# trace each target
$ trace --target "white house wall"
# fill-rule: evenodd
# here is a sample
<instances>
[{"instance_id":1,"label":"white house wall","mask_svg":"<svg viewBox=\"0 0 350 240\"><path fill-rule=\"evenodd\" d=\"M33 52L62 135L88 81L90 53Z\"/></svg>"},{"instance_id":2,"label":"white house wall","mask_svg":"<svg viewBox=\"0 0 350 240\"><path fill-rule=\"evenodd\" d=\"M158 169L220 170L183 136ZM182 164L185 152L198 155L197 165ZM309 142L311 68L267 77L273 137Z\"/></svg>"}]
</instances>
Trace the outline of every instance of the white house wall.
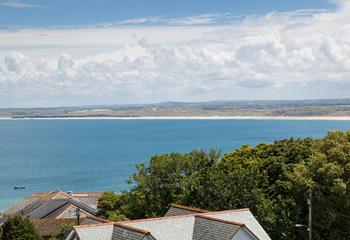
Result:
<instances>
[{"instance_id":1,"label":"white house wall","mask_svg":"<svg viewBox=\"0 0 350 240\"><path fill-rule=\"evenodd\" d=\"M252 234L250 232L243 228L241 228L241 230L240 228L236 234L235 234L231 240L260 240Z\"/></svg>"}]
</instances>

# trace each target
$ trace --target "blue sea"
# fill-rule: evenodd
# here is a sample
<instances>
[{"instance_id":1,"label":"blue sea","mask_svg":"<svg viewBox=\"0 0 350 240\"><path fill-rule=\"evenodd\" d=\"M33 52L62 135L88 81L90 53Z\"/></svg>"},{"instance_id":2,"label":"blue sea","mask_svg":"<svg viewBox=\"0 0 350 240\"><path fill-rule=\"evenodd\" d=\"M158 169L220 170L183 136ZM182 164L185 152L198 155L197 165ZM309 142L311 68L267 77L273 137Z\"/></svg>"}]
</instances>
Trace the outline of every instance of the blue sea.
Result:
<instances>
[{"instance_id":1,"label":"blue sea","mask_svg":"<svg viewBox=\"0 0 350 240\"><path fill-rule=\"evenodd\" d=\"M147 162L153 154L172 152L185 152L195 149L204 149L217 148L223 151L230 151L244 144L254 145L261 142L270 143L277 139L308 136L321 137L331 130L345 130L350 129L350 121L300 120L145 120L137 119L133 120L101 119L70 119L58 120L0 120L0 210L3 210L24 196L36 191L50 191L56 189L67 191L98 191L111 190L120 191L127 188L126 179L134 172L136 163ZM26 185L26 190L13 190L14 185Z\"/></svg>"}]
</instances>

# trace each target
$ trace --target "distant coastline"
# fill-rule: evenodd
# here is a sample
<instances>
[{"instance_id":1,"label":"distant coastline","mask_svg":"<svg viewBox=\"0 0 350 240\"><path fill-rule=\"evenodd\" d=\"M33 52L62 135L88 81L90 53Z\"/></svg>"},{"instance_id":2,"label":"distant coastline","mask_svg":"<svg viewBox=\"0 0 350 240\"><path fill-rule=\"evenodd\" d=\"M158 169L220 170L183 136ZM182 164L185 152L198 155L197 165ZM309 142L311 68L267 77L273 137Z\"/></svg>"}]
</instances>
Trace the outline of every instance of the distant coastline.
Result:
<instances>
[{"instance_id":1,"label":"distant coastline","mask_svg":"<svg viewBox=\"0 0 350 240\"><path fill-rule=\"evenodd\" d=\"M0 120L100 120L160 120L310 120L339 121L350 121L350 116L326 116L328 117L322 116L298 116L294 117L290 116L151 116L129 117L91 117L87 116L85 117L14 117L0 117Z\"/></svg>"},{"instance_id":2,"label":"distant coastline","mask_svg":"<svg viewBox=\"0 0 350 240\"><path fill-rule=\"evenodd\" d=\"M28 108L0 108L0 118L11 119L199 119L229 119L290 120L350 120L350 99L317 99L315 100L278 100L228 101L194 102L168 102L149 104L119 105L102 105L86 106L64 107Z\"/></svg>"}]
</instances>

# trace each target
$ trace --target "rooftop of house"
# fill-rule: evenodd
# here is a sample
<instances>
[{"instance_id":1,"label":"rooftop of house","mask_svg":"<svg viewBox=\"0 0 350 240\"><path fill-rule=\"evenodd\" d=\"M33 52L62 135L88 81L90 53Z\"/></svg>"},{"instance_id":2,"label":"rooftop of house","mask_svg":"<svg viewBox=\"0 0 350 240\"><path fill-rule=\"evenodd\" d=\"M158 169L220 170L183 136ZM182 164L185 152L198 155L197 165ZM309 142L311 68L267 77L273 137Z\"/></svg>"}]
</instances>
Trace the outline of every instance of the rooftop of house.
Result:
<instances>
[{"instance_id":1,"label":"rooftop of house","mask_svg":"<svg viewBox=\"0 0 350 240\"><path fill-rule=\"evenodd\" d=\"M78 239L83 240L93 239L98 240L114 240L125 239L127 238L116 237L123 232L124 236L129 236L131 230L133 234L127 239L142 239L171 240L227 240L235 239L270 240L268 235L255 218L249 209L240 209L216 212L211 212L204 210L177 205L172 205L165 217L125 221L114 223L101 224L86 226L77 226L67 239L72 240ZM180 214L169 216L169 212L173 213L175 207L178 210L187 210ZM237 236L246 236L246 238L241 238ZM189 211L192 213L185 213Z\"/></svg>"},{"instance_id":2,"label":"rooftop of house","mask_svg":"<svg viewBox=\"0 0 350 240\"><path fill-rule=\"evenodd\" d=\"M165 215L166 217L171 216L175 216L188 214L205 213L210 211L200 209L198 208L194 208L186 206L175 204L171 204L170 208L169 209Z\"/></svg>"},{"instance_id":3,"label":"rooftop of house","mask_svg":"<svg viewBox=\"0 0 350 240\"><path fill-rule=\"evenodd\" d=\"M61 229L62 225L66 224L65 225L73 227L73 226L78 224L77 219L78 218L63 218L59 219L32 219L32 221L34 225L40 236L44 237L53 236L57 234L58 234ZM80 225L98 224L101 223L108 223L109 221L100 218L88 216L81 219L80 220Z\"/></svg>"},{"instance_id":4,"label":"rooftop of house","mask_svg":"<svg viewBox=\"0 0 350 240\"><path fill-rule=\"evenodd\" d=\"M22 201L16 203L2 214L4 215L0 219L0 225L5 221L7 217L15 215L20 215L28 218L32 220L40 235L40 236L45 237L54 235L58 233L62 224L72 225L72 226L77 224L77 208L80 212L80 224L84 225L93 224L108 223L109 221L96 217L97 213L97 209L96 208L98 199L102 194L98 192L94 193L90 192L78 192L80 193L65 192L58 190L47 192L34 193L30 196L25 197Z\"/></svg>"},{"instance_id":5,"label":"rooftop of house","mask_svg":"<svg viewBox=\"0 0 350 240\"><path fill-rule=\"evenodd\" d=\"M29 217L31 219L58 218L70 218L74 217L75 211L78 207L81 211L82 215L96 216L97 201L101 193L79 193L65 192L58 190L51 192L45 192L35 193L31 196L26 197L21 201L16 203L11 207L1 214L5 217L16 215L21 215L25 217Z\"/></svg>"}]
</instances>

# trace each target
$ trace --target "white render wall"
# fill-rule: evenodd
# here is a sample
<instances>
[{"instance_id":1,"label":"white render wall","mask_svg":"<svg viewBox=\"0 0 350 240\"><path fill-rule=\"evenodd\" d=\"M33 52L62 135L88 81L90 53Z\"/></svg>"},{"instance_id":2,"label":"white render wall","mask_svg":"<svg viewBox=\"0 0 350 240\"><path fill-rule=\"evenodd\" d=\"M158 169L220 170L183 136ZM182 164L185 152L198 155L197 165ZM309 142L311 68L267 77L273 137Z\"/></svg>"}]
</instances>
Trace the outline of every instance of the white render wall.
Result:
<instances>
[{"instance_id":1,"label":"white render wall","mask_svg":"<svg viewBox=\"0 0 350 240\"><path fill-rule=\"evenodd\" d=\"M257 238L249 232L243 228L241 228L241 230L240 228L236 234L235 234L231 240L260 240Z\"/></svg>"}]
</instances>

